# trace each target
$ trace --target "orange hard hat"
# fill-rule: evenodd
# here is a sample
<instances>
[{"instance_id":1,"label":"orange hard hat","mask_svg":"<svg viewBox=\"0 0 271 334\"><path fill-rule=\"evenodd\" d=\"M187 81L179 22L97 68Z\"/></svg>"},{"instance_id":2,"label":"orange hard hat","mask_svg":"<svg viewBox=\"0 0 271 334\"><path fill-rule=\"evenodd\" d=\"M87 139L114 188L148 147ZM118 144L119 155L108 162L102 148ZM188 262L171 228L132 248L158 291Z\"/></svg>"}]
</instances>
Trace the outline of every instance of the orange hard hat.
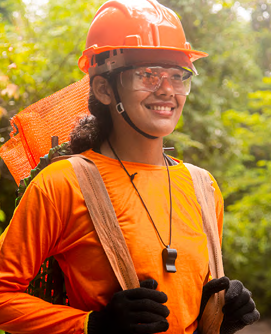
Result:
<instances>
[{"instance_id":1,"label":"orange hard hat","mask_svg":"<svg viewBox=\"0 0 271 334\"><path fill-rule=\"evenodd\" d=\"M192 50L190 45L187 41L180 21L176 14L168 8L160 4L155 0L111 0L103 4L97 12L90 27L87 38L86 48L80 58L78 63L81 70L86 73L89 71L90 77L99 74L110 72L116 69L133 65L147 61L152 63L156 62L163 63L170 65L177 65L189 68L196 73L195 69L192 62L200 58L208 56L204 52ZM97 61L95 56L104 52L104 62Z\"/></svg>"}]
</instances>

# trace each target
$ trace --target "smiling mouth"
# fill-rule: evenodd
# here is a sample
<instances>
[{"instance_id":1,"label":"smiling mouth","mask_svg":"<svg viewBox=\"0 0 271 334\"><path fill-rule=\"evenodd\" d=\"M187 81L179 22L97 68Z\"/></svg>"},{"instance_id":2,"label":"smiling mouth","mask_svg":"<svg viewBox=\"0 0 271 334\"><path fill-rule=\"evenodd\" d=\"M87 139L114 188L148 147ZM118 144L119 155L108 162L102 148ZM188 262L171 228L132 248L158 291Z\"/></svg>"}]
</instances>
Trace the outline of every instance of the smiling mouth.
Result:
<instances>
[{"instance_id":1,"label":"smiling mouth","mask_svg":"<svg viewBox=\"0 0 271 334\"><path fill-rule=\"evenodd\" d=\"M146 106L147 108L151 110L166 111L170 111L174 110L174 107L170 108L172 107L158 106Z\"/></svg>"}]
</instances>

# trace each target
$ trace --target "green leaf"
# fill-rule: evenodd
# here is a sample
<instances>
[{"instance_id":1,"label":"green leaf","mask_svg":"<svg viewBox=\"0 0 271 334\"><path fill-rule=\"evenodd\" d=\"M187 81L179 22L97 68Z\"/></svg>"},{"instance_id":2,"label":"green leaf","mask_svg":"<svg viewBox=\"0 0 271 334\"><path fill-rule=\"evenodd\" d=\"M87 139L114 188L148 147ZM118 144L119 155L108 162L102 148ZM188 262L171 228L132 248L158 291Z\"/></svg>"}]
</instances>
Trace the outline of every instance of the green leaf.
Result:
<instances>
[{"instance_id":1,"label":"green leaf","mask_svg":"<svg viewBox=\"0 0 271 334\"><path fill-rule=\"evenodd\" d=\"M6 214L5 216L4 210L3 212L0 208L0 222L4 222L6 218Z\"/></svg>"}]
</instances>

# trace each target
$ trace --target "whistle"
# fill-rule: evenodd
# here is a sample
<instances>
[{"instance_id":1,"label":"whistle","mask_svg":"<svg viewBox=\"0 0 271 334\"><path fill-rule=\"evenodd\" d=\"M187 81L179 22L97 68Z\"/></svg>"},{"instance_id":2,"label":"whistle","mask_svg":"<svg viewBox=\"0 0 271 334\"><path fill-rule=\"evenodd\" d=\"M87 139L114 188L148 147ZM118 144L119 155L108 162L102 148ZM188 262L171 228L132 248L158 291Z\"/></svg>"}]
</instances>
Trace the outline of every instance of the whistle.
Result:
<instances>
[{"instance_id":1,"label":"whistle","mask_svg":"<svg viewBox=\"0 0 271 334\"><path fill-rule=\"evenodd\" d=\"M168 247L162 251L162 253L163 263L166 271L169 272L174 273L177 271L175 265L175 261L177 257L177 251L176 249L172 249Z\"/></svg>"}]
</instances>

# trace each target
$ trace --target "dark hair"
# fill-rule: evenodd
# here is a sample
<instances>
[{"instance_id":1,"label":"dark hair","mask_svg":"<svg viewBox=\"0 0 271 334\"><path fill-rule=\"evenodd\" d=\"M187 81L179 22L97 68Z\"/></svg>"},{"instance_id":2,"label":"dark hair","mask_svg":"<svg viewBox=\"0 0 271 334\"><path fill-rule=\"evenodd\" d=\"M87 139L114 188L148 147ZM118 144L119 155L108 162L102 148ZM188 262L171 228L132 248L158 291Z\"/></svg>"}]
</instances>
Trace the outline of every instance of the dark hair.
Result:
<instances>
[{"instance_id":1,"label":"dark hair","mask_svg":"<svg viewBox=\"0 0 271 334\"><path fill-rule=\"evenodd\" d=\"M108 137L112 129L113 125L111 116L109 106L103 104L98 100L96 98L91 89L94 76L90 80L90 90L88 104L88 108L91 114L90 116L86 116L78 121L77 125L74 128L70 135L70 145L71 149L74 154L78 154L83 152L89 149L99 150L101 145ZM105 51L95 56L96 61L98 66L103 65L110 55L109 51ZM115 85L118 72L112 72L109 74L102 74L109 82L111 85Z\"/></svg>"},{"instance_id":2,"label":"dark hair","mask_svg":"<svg viewBox=\"0 0 271 334\"><path fill-rule=\"evenodd\" d=\"M88 102L88 108L91 114L80 119L75 126L70 135L70 146L73 154L77 154L81 153L89 149L99 150L100 146L109 135L112 129L112 120L109 108L109 106L103 104L98 100L97 100L90 86L90 90Z\"/></svg>"}]
</instances>

